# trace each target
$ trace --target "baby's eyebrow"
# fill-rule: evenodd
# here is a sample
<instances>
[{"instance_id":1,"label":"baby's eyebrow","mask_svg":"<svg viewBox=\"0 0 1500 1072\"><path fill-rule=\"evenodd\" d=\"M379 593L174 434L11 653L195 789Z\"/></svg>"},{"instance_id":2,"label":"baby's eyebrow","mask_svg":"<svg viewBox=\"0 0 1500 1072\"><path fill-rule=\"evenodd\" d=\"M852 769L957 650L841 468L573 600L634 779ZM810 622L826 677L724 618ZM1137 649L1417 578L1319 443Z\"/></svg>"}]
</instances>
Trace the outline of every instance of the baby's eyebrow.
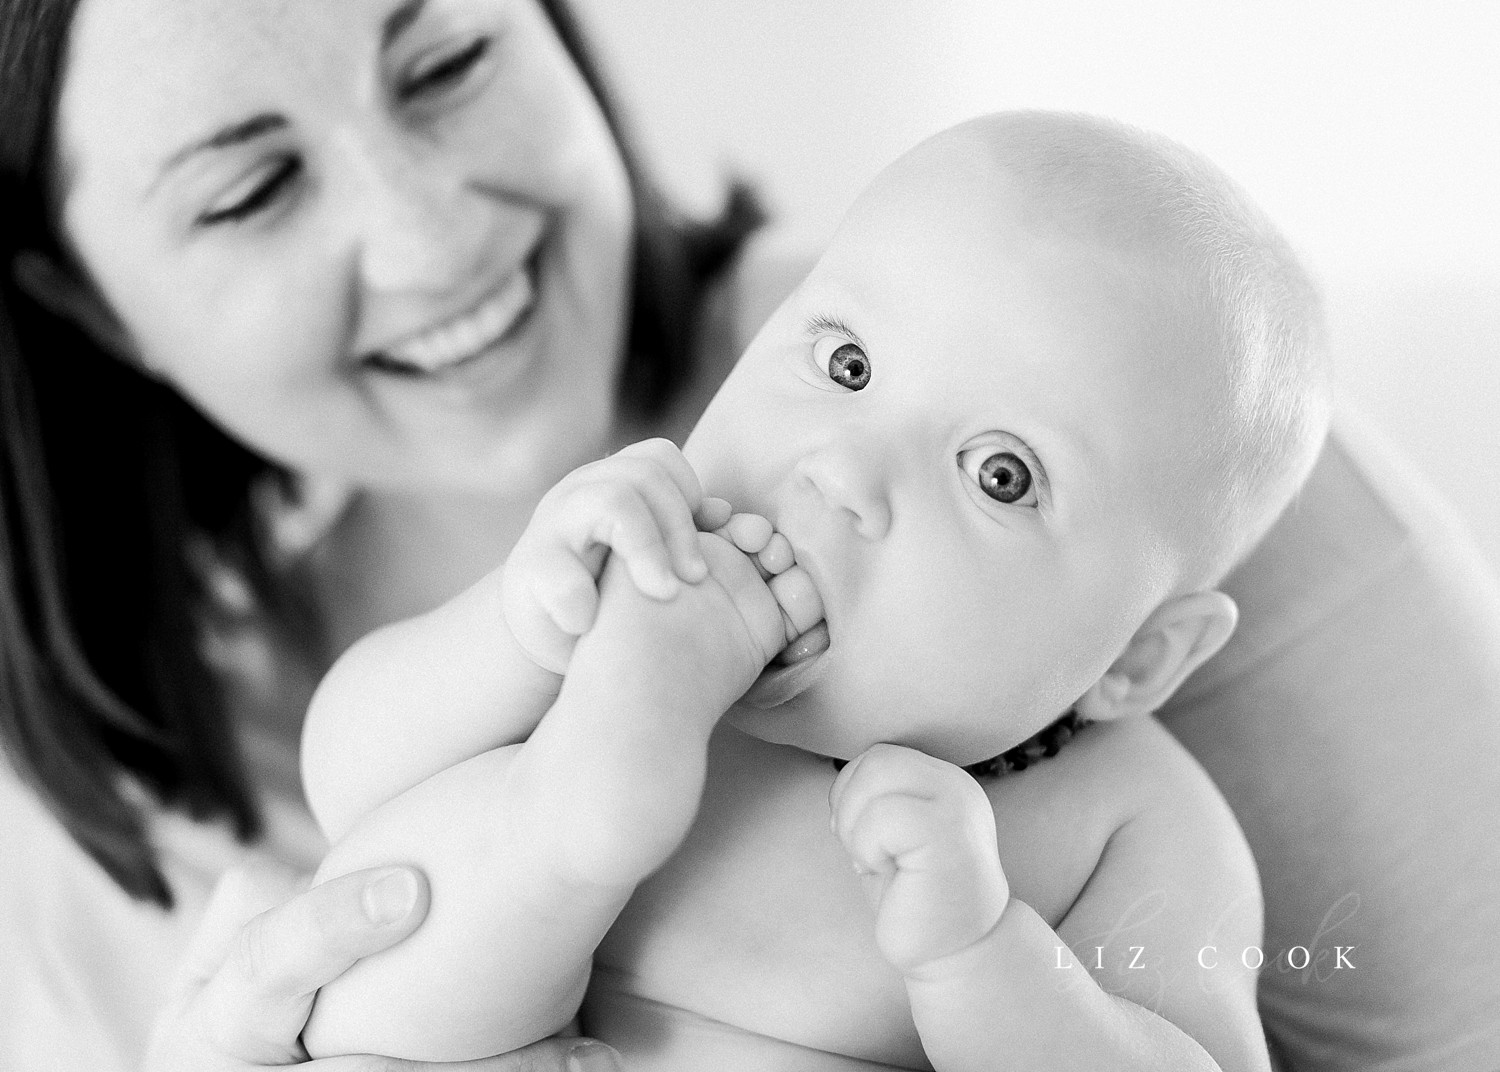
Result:
<instances>
[{"instance_id":1,"label":"baby's eyebrow","mask_svg":"<svg viewBox=\"0 0 1500 1072\"><path fill-rule=\"evenodd\" d=\"M806 322L804 330L809 339L828 334L834 334L843 335L862 349L867 349L862 339L847 323L837 317L833 317L825 315L812 315Z\"/></svg>"}]
</instances>

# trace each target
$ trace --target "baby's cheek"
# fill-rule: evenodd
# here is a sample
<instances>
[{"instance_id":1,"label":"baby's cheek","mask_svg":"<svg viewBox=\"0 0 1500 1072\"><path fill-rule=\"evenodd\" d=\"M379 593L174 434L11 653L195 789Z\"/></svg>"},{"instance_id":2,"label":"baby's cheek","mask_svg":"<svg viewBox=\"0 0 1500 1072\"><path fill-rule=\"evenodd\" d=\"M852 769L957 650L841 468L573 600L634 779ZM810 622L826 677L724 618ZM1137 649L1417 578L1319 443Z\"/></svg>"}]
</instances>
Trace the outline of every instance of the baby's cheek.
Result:
<instances>
[{"instance_id":1,"label":"baby's cheek","mask_svg":"<svg viewBox=\"0 0 1500 1072\"><path fill-rule=\"evenodd\" d=\"M795 565L770 579L769 586L782 612L787 631L787 641L792 640L823 620L824 612L822 601L806 570Z\"/></svg>"}]
</instances>

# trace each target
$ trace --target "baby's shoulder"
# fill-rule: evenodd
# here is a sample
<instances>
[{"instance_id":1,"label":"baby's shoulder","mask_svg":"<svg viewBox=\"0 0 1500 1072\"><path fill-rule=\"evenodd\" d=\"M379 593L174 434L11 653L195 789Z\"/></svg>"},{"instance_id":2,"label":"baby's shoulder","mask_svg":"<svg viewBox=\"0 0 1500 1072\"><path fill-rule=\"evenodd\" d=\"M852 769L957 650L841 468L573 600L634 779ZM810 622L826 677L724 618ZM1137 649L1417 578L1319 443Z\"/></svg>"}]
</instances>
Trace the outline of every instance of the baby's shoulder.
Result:
<instances>
[{"instance_id":1,"label":"baby's shoulder","mask_svg":"<svg viewBox=\"0 0 1500 1072\"><path fill-rule=\"evenodd\" d=\"M1218 794L1196 761L1153 716L1085 725L1054 756L1036 763L1026 770L990 779L986 788L997 813L1036 814L1040 808L1051 812L1061 800L1073 801L1073 810L1085 803L1103 825L1118 826L1136 815L1169 801L1188 806L1211 806Z\"/></svg>"},{"instance_id":2,"label":"baby's shoulder","mask_svg":"<svg viewBox=\"0 0 1500 1072\"><path fill-rule=\"evenodd\" d=\"M994 811L1001 854L1014 889L1054 925L1100 868L1107 850L1115 866L1148 857L1153 870L1176 860L1185 868L1211 867L1235 885L1253 869L1243 837L1225 801L1196 761L1154 718L1144 717L1087 725L1054 756L1020 772L993 778L985 787ZM1029 897L1022 891L1031 873L1037 875L1035 891Z\"/></svg>"}]
</instances>

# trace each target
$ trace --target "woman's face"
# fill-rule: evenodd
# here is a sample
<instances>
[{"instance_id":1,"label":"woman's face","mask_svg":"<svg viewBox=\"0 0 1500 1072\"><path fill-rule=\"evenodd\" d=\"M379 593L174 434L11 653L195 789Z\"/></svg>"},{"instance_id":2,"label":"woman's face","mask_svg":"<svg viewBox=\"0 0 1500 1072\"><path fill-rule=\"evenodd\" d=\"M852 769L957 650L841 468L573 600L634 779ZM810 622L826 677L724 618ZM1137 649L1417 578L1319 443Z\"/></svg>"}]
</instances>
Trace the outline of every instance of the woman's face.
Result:
<instances>
[{"instance_id":1,"label":"woman's face","mask_svg":"<svg viewBox=\"0 0 1500 1072\"><path fill-rule=\"evenodd\" d=\"M241 439L292 468L376 486L488 492L554 476L608 429L620 356L633 219L623 165L595 102L535 0L83 0L73 28L57 126L63 230L124 330L137 359Z\"/></svg>"}]
</instances>

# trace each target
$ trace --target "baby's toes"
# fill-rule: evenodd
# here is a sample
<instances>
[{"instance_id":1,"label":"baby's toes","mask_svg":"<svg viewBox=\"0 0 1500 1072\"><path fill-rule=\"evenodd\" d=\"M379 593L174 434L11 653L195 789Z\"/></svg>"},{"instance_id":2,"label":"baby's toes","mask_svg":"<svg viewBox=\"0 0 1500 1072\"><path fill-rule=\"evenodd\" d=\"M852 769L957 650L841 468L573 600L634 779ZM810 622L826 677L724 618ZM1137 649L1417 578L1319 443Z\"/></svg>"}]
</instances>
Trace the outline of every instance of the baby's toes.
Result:
<instances>
[{"instance_id":1,"label":"baby's toes","mask_svg":"<svg viewBox=\"0 0 1500 1072\"><path fill-rule=\"evenodd\" d=\"M809 630L824 619L824 608L819 594L806 570L799 566L793 566L770 579L768 583L782 614L785 632L784 643L788 643Z\"/></svg>"},{"instance_id":2,"label":"baby's toes","mask_svg":"<svg viewBox=\"0 0 1500 1072\"><path fill-rule=\"evenodd\" d=\"M772 534L764 549L755 557L764 571L771 575L781 574L792 567L795 561L793 549L785 536L778 532Z\"/></svg>"},{"instance_id":3,"label":"baby's toes","mask_svg":"<svg viewBox=\"0 0 1500 1072\"><path fill-rule=\"evenodd\" d=\"M773 529L770 521L761 515L750 513L734 513L716 533L731 541L740 551L750 555L756 555L765 550L773 535Z\"/></svg>"},{"instance_id":4,"label":"baby's toes","mask_svg":"<svg viewBox=\"0 0 1500 1072\"><path fill-rule=\"evenodd\" d=\"M780 609L753 561L727 540L713 533L699 533L700 545L709 567L710 577L720 585L739 613L758 652L768 662L786 644Z\"/></svg>"}]
</instances>

